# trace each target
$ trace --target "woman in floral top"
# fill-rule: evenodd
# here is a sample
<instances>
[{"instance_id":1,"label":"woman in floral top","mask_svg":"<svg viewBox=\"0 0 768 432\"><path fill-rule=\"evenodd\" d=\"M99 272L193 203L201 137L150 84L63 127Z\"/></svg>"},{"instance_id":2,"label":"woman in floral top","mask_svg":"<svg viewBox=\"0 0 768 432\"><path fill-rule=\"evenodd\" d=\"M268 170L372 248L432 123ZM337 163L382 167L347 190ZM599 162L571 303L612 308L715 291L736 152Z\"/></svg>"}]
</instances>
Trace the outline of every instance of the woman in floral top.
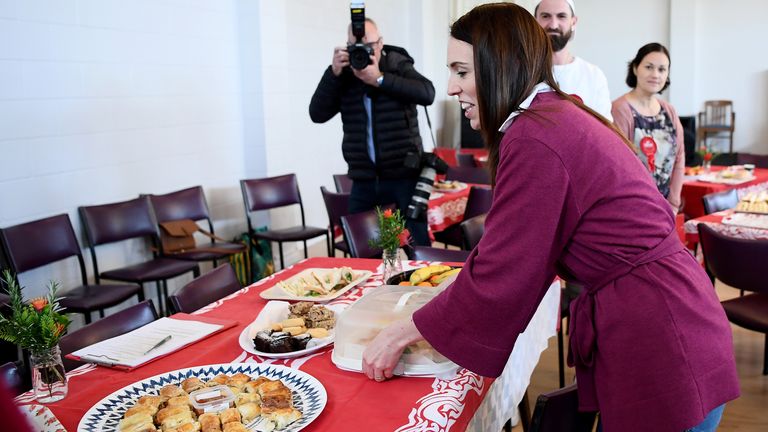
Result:
<instances>
[{"instance_id":1,"label":"woman in floral top","mask_svg":"<svg viewBox=\"0 0 768 432\"><path fill-rule=\"evenodd\" d=\"M635 57L628 65L626 83L632 90L614 101L612 105L612 114L616 125L635 146L635 151L643 164L649 171L659 190L676 212L681 207L681 193L684 170L684 152L683 129L678 116L672 105L656 96L664 91L670 84L669 75L670 57L667 48L657 43L649 43L639 49Z\"/></svg>"}]
</instances>

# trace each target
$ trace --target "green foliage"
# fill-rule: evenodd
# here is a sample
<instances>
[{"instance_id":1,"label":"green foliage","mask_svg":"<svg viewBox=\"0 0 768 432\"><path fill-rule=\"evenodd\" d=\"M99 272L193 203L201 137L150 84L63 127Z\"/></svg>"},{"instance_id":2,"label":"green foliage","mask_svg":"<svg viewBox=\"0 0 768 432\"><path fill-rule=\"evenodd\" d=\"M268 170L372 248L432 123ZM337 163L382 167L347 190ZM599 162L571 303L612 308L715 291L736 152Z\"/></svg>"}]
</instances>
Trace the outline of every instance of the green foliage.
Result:
<instances>
[{"instance_id":1,"label":"green foliage","mask_svg":"<svg viewBox=\"0 0 768 432\"><path fill-rule=\"evenodd\" d=\"M33 299L28 303L24 302L22 291L17 279L7 268L0 278L10 298L11 313L9 317L0 315L0 338L29 350L33 353L40 353L50 349L57 345L60 339L65 333L66 329L70 322L59 303L56 294L59 288L59 284L52 281L48 284L48 292L46 296Z\"/></svg>"},{"instance_id":2,"label":"green foliage","mask_svg":"<svg viewBox=\"0 0 768 432\"><path fill-rule=\"evenodd\" d=\"M393 251L402 246L407 245L410 241L410 235L409 230L405 228L405 219L400 213L399 209L393 211L389 209L383 211L377 206L376 211L378 219L379 230L377 239L369 240L369 245L375 248L379 248L386 251Z\"/></svg>"}]
</instances>

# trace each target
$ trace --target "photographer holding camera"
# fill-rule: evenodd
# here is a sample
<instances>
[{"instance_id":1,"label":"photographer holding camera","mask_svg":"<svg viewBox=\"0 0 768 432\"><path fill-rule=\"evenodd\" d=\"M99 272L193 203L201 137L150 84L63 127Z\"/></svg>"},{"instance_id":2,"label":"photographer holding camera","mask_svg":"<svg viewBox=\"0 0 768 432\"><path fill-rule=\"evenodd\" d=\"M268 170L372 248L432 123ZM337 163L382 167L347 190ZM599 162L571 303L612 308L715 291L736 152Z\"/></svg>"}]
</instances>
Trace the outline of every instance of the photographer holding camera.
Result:
<instances>
[{"instance_id":1,"label":"photographer holding camera","mask_svg":"<svg viewBox=\"0 0 768 432\"><path fill-rule=\"evenodd\" d=\"M414 61L404 49L384 44L374 21L364 18L364 8L352 5L352 22L348 30L348 46L334 48L332 64L326 69L311 100L309 112L314 123L324 123L340 112L343 124L342 153L348 165L348 174L353 181L349 211L355 213L370 210L379 205L395 203L405 215L419 177L420 167L406 166L406 154L422 155L422 145L417 117L417 104L429 105L434 101L435 91L432 82L414 70ZM407 225L415 245L430 245L427 230L426 212L420 212L416 219L408 218Z\"/></svg>"}]
</instances>

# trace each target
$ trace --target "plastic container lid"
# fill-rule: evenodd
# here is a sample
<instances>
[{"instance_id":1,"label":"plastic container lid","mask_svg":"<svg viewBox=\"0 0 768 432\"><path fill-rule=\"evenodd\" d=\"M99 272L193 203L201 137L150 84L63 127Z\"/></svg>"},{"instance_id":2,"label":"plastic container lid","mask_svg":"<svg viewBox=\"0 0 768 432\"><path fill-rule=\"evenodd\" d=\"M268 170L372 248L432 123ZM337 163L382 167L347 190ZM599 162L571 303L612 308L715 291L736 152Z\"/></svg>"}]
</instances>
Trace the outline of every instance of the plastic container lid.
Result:
<instances>
[{"instance_id":1,"label":"plastic container lid","mask_svg":"<svg viewBox=\"0 0 768 432\"><path fill-rule=\"evenodd\" d=\"M190 402L198 413L206 413L211 412L215 413L229 408L236 398L231 389L225 385L218 385L197 390L192 392L189 396Z\"/></svg>"},{"instance_id":2,"label":"plastic container lid","mask_svg":"<svg viewBox=\"0 0 768 432\"><path fill-rule=\"evenodd\" d=\"M410 286L398 286L384 285L363 297L344 311L337 320L335 344L331 359L339 368L354 371L362 371L362 355L367 345L384 327L397 320L409 318L414 312L434 298L443 289L437 288L426 288ZM397 375L412 376L442 376L451 375L457 370L458 366L439 353L426 342L422 341L407 347L400 361L393 373Z\"/></svg>"}]
</instances>

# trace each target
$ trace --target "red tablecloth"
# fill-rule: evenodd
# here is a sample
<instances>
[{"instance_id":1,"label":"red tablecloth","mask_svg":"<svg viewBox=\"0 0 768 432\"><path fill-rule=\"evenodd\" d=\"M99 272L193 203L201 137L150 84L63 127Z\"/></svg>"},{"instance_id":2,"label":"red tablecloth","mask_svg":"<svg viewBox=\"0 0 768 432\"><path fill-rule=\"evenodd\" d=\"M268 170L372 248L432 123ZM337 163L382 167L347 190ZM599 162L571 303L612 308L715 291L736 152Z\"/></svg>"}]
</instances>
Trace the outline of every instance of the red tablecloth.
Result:
<instances>
[{"instance_id":1,"label":"red tablecloth","mask_svg":"<svg viewBox=\"0 0 768 432\"><path fill-rule=\"evenodd\" d=\"M466 208L468 196L472 185L468 185L465 189L456 192L434 191L430 197L428 204L428 210L427 214L429 229L432 232L436 232L441 231L454 224L459 223L463 220L464 212Z\"/></svg>"},{"instance_id":2,"label":"red tablecloth","mask_svg":"<svg viewBox=\"0 0 768 432\"><path fill-rule=\"evenodd\" d=\"M689 248L694 249L696 244L699 242L698 227L698 223L705 223L719 233L733 237L744 239L763 239L768 240L768 230L764 229L743 226L723 224L722 221L726 216L733 214L733 210L726 210L686 221L684 226L686 238Z\"/></svg>"},{"instance_id":3,"label":"red tablecloth","mask_svg":"<svg viewBox=\"0 0 768 432\"><path fill-rule=\"evenodd\" d=\"M736 185L731 185L705 182L697 180L685 181L682 188L683 212L690 218L697 218L705 215L701 197L710 193L720 192L731 189L738 189L740 194L752 189L768 188L768 169L755 168L754 174L756 178L752 181ZM713 166L711 171L718 171L726 168L721 166Z\"/></svg>"},{"instance_id":4,"label":"red tablecloth","mask_svg":"<svg viewBox=\"0 0 768 432\"><path fill-rule=\"evenodd\" d=\"M80 419L88 409L109 394L125 386L154 375L187 367L230 362L269 362L299 369L312 375L324 385L328 394L328 403L320 416L307 427L305 431L423 431L464 430L494 381L463 370L449 381L430 378L399 378L382 383L376 383L357 373L342 371L331 362L331 349L297 359L277 360L263 359L243 351L237 341L242 330L253 321L266 303L258 294L265 289L273 286L276 281L289 277L306 268L349 266L358 269L377 271L381 260L310 258L196 312L206 316L240 321L237 326L130 372L123 372L99 366L87 365L72 371L69 375L69 395L62 401L48 405L55 415L70 432L76 431ZM338 299L338 303L351 303L369 290L377 288L381 282L381 274L376 273L369 280ZM28 394L20 397L21 403L33 401Z\"/></svg>"}]
</instances>

